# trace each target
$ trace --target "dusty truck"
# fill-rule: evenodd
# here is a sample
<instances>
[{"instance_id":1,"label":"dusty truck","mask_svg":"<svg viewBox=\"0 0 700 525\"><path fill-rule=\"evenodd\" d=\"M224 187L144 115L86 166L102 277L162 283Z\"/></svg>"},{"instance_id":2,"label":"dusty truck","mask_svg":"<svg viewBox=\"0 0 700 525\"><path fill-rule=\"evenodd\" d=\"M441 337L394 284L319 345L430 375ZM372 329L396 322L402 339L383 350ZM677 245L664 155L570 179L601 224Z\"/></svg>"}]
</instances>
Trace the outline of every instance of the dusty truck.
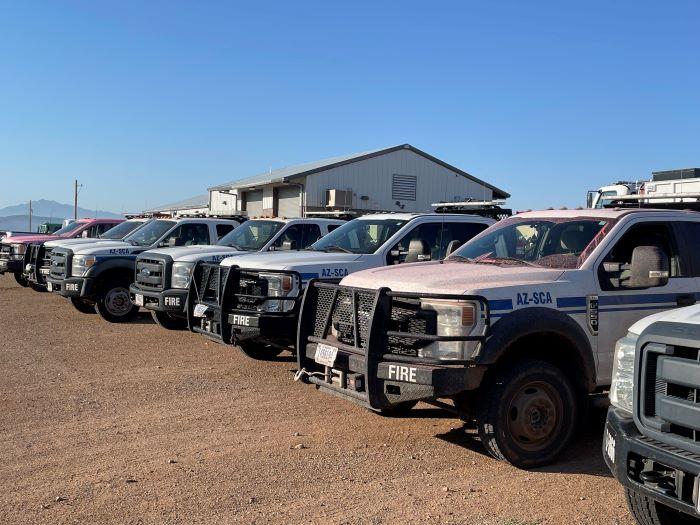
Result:
<instances>
[{"instance_id":1,"label":"dusty truck","mask_svg":"<svg viewBox=\"0 0 700 525\"><path fill-rule=\"evenodd\" d=\"M700 240L700 214L689 211L604 209L527 212L500 222L461 247L443 262L371 269L349 275L338 284L315 282L308 286L300 313L297 378L376 411L401 412L421 400L445 408L476 424L481 442L493 456L523 468L544 465L554 461L570 440L589 395L602 392L610 385L615 343L635 321L648 314L694 303L699 290L700 262L695 248Z\"/></svg>"},{"instance_id":2,"label":"dusty truck","mask_svg":"<svg viewBox=\"0 0 700 525\"><path fill-rule=\"evenodd\" d=\"M427 213L385 213L366 215L348 222L319 240L306 250L281 254L265 253L226 259L219 264L201 263L197 265L190 289L188 304L189 324L192 330L221 342L238 346L248 356L258 359L272 357L295 344L301 295L309 280L316 278L339 279L361 269L438 259L495 222L490 218L467 214Z\"/></svg>"},{"instance_id":3,"label":"dusty truck","mask_svg":"<svg viewBox=\"0 0 700 525\"><path fill-rule=\"evenodd\" d=\"M48 290L70 299L74 307L84 313L99 313L103 319L113 323L126 322L134 318L138 312L139 306L132 303L129 294L129 287L134 278L135 261L138 254L153 248L169 246L189 246L214 242L229 232L240 223L236 220L202 217L184 217L175 219L156 219L119 241L105 241L80 245L73 247L57 247L52 250L50 272L46 279Z\"/></svg>"},{"instance_id":4,"label":"dusty truck","mask_svg":"<svg viewBox=\"0 0 700 525\"><path fill-rule=\"evenodd\" d=\"M630 327L628 333L616 344L610 399L612 405L608 411L603 443L603 454L610 470L624 487L629 510L640 525L700 525L700 304L646 317Z\"/></svg>"},{"instance_id":5,"label":"dusty truck","mask_svg":"<svg viewBox=\"0 0 700 525\"><path fill-rule=\"evenodd\" d=\"M0 274L12 273L17 283L25 287L30 285L23 273L27 262L28 249L31 244L38 244L49 240L68 239L83 237L93 238L123 221L123 219L95 219L85 218L71 222L64 227L51 234L36 234L5 237L0 243Z\"/></svg>"},{"instance_id":6,"label":"dusty truck","mask_svg":"<svg viewBox=\"0 0 700 525\"><path fill-rule=\"evenodd\" d=\"M248 220L219 240L216 244L171 248L160 248L144 252L137 256L134 281L130 288L132 302L149 310L156 323L167 329L179 329L187 327L186 305L192 270L197 262L217 263L226 258L257 252L284 253L290 250L304 249L334 229L344 224L344 220L317 218L270 218Z\"/></svg>"},{"instance_id":7,"label":"dusty truck","mask_svg":"<svg viewBox=\"0 0 700 525\"><path fill-rule=\"evenodd\" d=\"M71 239L59 239L32 243L26 250L25 262L23 276L35 291L46 291L46 276L50 273L51 253L55 247L63 247L72 248L81 244L97 242L120 240L129 235L148 222L149 218L131 218L110 228L94 237L82 237Z\"/></svg>"}]
</instances>

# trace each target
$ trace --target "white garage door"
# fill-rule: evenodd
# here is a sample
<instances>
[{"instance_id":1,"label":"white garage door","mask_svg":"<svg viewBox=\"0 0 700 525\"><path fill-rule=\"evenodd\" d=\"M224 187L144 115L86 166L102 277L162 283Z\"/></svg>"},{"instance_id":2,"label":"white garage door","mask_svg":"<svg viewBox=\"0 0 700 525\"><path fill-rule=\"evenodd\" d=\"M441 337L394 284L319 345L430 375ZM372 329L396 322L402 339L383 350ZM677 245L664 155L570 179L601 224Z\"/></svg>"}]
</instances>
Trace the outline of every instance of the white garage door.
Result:
<instances>
[{"instance_id":1,"label":"white garage door","mask_svg":"<svg viewBox=\"0 0 700 525\"><path fill-rule=\"evenodd\" d=\"M300 217L300 208L299 187L290 186L278 187L276 191L277 205L277 215L281 217Z\"/></svg>"},{"instance_id":2,"label":"white garage door","mask_svg":"<svg viewBox=\"0 0 700 525\"><path fill-rule=\"evenodd\" d=\"M260 217L263 213L263 190L257 190L255 191L249 191L245 193L245 199L247 216L250 218L255 217Z\"/></svg>"}]
</instances>

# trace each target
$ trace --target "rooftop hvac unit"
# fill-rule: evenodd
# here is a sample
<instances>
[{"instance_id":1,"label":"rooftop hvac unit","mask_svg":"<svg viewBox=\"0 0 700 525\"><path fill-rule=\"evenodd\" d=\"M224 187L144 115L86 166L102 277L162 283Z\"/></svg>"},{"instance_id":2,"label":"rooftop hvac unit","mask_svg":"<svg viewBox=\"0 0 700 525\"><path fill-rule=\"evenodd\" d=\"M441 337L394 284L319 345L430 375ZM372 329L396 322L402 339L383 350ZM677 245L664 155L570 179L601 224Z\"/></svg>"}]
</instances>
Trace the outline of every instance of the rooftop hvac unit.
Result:
<instances>
[{"instance_id":1,"label":"rooftop hvac unit","mask_svg":"<svg viewBox=\"0 0 700 525\"><path fill-rule=\"evenodd\" d=\"M328 189L326 192L326 206L333 208L347 208L352 207L353 194L352 190Z\"/></svg>"}]
</instances>

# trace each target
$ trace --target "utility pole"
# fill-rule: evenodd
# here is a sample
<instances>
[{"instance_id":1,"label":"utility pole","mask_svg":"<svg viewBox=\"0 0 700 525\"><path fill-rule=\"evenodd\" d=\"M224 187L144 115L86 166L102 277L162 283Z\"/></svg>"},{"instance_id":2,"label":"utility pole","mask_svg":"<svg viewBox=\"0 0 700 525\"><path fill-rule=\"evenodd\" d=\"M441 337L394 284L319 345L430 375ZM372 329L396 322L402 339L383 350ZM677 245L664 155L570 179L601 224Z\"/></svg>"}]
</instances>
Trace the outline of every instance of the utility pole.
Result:
<instances>
[{"instance_id":1,"label":"utility pole","mask_svg":"<svg viewBox=\"0 0 700 525\"><path fill-rule=\"evenodd\" d=\"M32 232L32 212L33 214L32 206L32 202L33 201L29 200L29 229L28 231Z\"/></svg>"},{"instance_id":2,"label":"utility pole","mask_svg":"<svg viewBox=\"0 0 700 525\"><path fill-rule=\"evenodd\" d=\"M77 220L78 197L78 183L77 179L75 179L74 184L74 220Z\"/></svg>"}]
</instances>

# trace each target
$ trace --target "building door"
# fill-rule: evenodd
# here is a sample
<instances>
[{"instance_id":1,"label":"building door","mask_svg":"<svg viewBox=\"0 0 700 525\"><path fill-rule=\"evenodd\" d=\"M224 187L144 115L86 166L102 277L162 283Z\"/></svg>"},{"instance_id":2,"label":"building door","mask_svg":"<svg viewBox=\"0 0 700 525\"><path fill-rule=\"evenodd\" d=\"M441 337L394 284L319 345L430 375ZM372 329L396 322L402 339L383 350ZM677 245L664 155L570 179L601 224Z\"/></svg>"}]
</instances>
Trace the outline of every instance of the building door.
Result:
<instances>
[{"instance_id":1,"label":"building door","mask_svg":"<svg viewBox=\"0 0 700 525\"><path fill-rule=\"evenodd\" d=\"M255 217L259 217L263 215L263 190L257 190L253 191L249 191L245 192L245 201L247 216L250 218Z\"/></svg>"},{"instance_id":2,"label":"building door","mask_svg":"<svg viewBox=\"0 0 700 525\"><path fill-rule=\"evenodd\" d=\"M300 188L296 186L283 186L276 188L276 204L277 216L282 217L300 217Z\"/></svg>"}]
</instances>

